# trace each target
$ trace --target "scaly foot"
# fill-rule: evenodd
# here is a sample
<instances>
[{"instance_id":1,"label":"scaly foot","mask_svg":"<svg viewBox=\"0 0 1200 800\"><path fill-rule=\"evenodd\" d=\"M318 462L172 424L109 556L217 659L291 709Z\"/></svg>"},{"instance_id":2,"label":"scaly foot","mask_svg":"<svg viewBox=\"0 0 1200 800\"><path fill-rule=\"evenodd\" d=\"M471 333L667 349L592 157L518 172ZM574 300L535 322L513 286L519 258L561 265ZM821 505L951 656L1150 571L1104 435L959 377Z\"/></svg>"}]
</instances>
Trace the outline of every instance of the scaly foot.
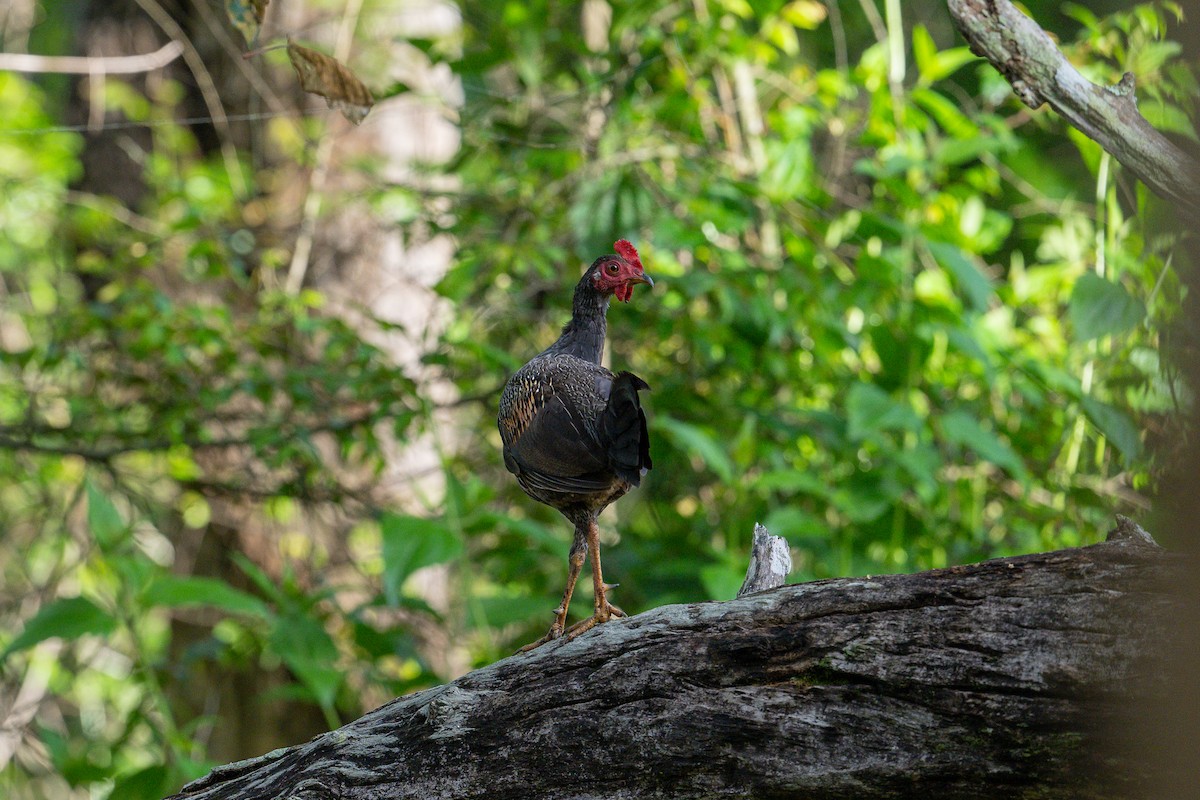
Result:
<instances>
[{"instance_id":1,"label":"scaly foot","mask_svg":"<svg viewBox=\"0 0 1200 800\"><path fill-rule=\"evenodd\" d=\"M547 634L535 641L520 648L517 652L520 653L528 652L548 642L561 637L563 633L562 629L557 624L551 626Z\"/></svg>"},{"instance_id":2,"label":"scaly foot","mask_svg":"<svg viewBox=\"0 0 1200 800\"><path fill-rule=\"evenodd\" d=\"M517 652L528 652L550 641L560 638L563 634L565 626L567 613L566 608L566 603L569 599L569 590L568 597L564 599L564 603L554 610L555 620L548 632L544 636L537 640L520 648Z\"/></svg>"},{"instance_id":3,"label":"scaly foot","mask_svg":"<svg viewBox=\"0 0 1200 800\"><path fill-rule=\"evenodd\" d=\"M592 617L581 621L570 627L566 632L567 640L570 641L598 624L606 623L613 618L621 618L627 616L626 612L606 601L603 608L597 609ZM528 652L544 644L563 637L564 633L564 619L557 619L546 634L537 640L520 648L517 652L521 653Z\"/></svg>"},{"instance_id":4,"label":"scaly foot","mask_svg":"<svg viewBox=\"0 0 1200 800\"><path fill-rule=\"evenodd\" d=\"M568 641L572 640L599 624L607 623L611 618L619 618L628 616L624 611L605 600L603 606L598 607L592 617L575 624L566 633Z\"/></svg>"}]
</instances>

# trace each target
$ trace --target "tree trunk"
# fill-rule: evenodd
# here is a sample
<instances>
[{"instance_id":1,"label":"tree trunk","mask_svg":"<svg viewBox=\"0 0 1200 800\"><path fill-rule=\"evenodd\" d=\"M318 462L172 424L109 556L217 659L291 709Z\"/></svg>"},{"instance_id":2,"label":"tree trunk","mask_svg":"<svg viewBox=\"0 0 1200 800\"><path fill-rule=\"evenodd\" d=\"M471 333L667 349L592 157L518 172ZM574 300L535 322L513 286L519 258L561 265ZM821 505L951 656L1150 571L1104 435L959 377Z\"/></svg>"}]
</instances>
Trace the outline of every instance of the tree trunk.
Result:
<instances>
[{"instance_id":1,"label":"tree trunk","mask_svg":"<svg viewBox=\"0 0 1200 800\"><path fill-rule=\"evenodd\" d=\"M298 746L223 767L184 788L175 798L337 800L415 798L892 797L1128 797L1143 791L1150 769L1127 744L1142 735L1129 710L1158 700L1166 689L1161 643L1179 602L1173 583L1184 573L1185 559L1165 553L1124 519L1107 542L1090 547L1004 559L910 575L839 579L782 587L731 601L664 607L495 663L449 684L395 700L348 725Z\"/></svg>"}]
</instances>

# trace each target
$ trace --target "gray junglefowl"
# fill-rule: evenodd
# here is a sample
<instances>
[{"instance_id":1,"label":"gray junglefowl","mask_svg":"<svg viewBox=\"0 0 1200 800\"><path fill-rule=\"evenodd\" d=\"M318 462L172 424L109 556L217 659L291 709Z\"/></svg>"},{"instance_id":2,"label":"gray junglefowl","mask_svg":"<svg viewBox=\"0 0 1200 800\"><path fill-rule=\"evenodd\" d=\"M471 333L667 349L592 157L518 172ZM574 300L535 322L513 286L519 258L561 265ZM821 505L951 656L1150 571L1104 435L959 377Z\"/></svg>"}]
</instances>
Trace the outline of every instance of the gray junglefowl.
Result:
<instances>
[{"instance_id":1,"label":"gray junglefowl","mask_svg":"<svg viewBox=\"0 0 1200 800\"><path fill-rule=\"evenodd\" d=\"M584 562L590 550L595 597L593 616L566 630L569 639L624 613L608 601L601 570L597 517L606 507L638 484L651 466L646 419L640 405L638 391L650 388L643 380L629 372L614 373L600 365L606 332L606 315L611 297L628 303L637 284L654 285L645 273L635 247L623 239L614 244L617 255L603 255L594 261L575 287L572 317L555 343L532 359L510 378L501 396L497 423L502 438L504 464L529 496L558 510L574 525L567 584L549 633L521 650L529 650L564 635L570 599Z\"/></svg>"}]
</instances>

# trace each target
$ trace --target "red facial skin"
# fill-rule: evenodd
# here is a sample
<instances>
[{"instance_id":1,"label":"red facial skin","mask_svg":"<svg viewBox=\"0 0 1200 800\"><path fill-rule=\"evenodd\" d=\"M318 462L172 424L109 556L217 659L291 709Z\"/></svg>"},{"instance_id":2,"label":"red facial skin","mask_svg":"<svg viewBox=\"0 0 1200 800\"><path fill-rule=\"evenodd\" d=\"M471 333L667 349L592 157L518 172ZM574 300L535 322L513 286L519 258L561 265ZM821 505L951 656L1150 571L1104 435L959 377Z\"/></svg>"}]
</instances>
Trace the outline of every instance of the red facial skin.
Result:
<instances>
[{"instance_id":1,"label":"red facial skin","mask_svg":"<svg viewBox=\"0 0 1200 800\"><path fill-rule=\"evenodd\" d=\"M636 284L646 284L653 287L653 281L645 274L636 249L627 240L619 240L613 247L620 255L607 257L601 261L594 283L598 290L614 295L620 302L628 302L632 298L633 288Z\"/></svg>"}]
</instances>

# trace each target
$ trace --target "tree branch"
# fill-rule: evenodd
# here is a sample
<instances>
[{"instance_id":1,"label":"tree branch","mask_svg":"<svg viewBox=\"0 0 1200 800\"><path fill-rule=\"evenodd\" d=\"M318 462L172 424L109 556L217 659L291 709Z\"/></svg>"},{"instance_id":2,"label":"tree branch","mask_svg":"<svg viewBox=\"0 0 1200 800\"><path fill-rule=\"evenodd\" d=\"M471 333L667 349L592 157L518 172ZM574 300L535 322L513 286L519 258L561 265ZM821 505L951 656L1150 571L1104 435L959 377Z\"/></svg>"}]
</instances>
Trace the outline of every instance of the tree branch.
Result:
<instances>
[{"instance_id":1,"label":"tree branch","mask_svg":"<svg viewBox=\"0 0 1200 800\"><path fill-rule=\"evenodd\" d=\"M1149 124L1138 112L1132 73L1127 73L1115 87L1100 87L1088 81L1071 64L1037 23L1016 9L1009 0L948 0L948 8L959 30L975 53L987 59L1010 83L1018 97L1034 110L1045 102L1144 181L1154 193L1178 206L1193 218L1200 218L1200 161L1183 151Z\"/></svg>"},{"instance_id":2,"label":"tree branch","mask_svg":"<svg viewBox=\"0 0 1200 800\"><path fill-rule=\"evenodd\" d=\"M88 74L131 74L147 72L162 68L177 58L184 50L179 41L170 41L152 53L138 55L105 57L51 56L17 53L0 53L0 71L10 71L32 73Z\"/></svg>"},{"instance_id":3,"label":"tree branch","mask_svg":"<svg viewBox=\"0 0 1200 800\"><path fill-rule=\"evenodd\" d=\"M344 727L303 744L217 769L174 796L175 800L473 798L805 797L810 798L993 797L1035 794L1039 797L1129 797L1142 787L1152 766L1138 761L1136 749L1111 740L1111 730L1144 737L1125 704L1146 704L1164 694L1162 642L1180 602L1168 579L1184 574L1187 563L1138 538L1139 528L1123 519L1109 542L1081 549L1011 558L911 575L843 579L788 586L728 602L663 607L491 665L449 684L395 700Z\"/></svg>"}]
</instances>

